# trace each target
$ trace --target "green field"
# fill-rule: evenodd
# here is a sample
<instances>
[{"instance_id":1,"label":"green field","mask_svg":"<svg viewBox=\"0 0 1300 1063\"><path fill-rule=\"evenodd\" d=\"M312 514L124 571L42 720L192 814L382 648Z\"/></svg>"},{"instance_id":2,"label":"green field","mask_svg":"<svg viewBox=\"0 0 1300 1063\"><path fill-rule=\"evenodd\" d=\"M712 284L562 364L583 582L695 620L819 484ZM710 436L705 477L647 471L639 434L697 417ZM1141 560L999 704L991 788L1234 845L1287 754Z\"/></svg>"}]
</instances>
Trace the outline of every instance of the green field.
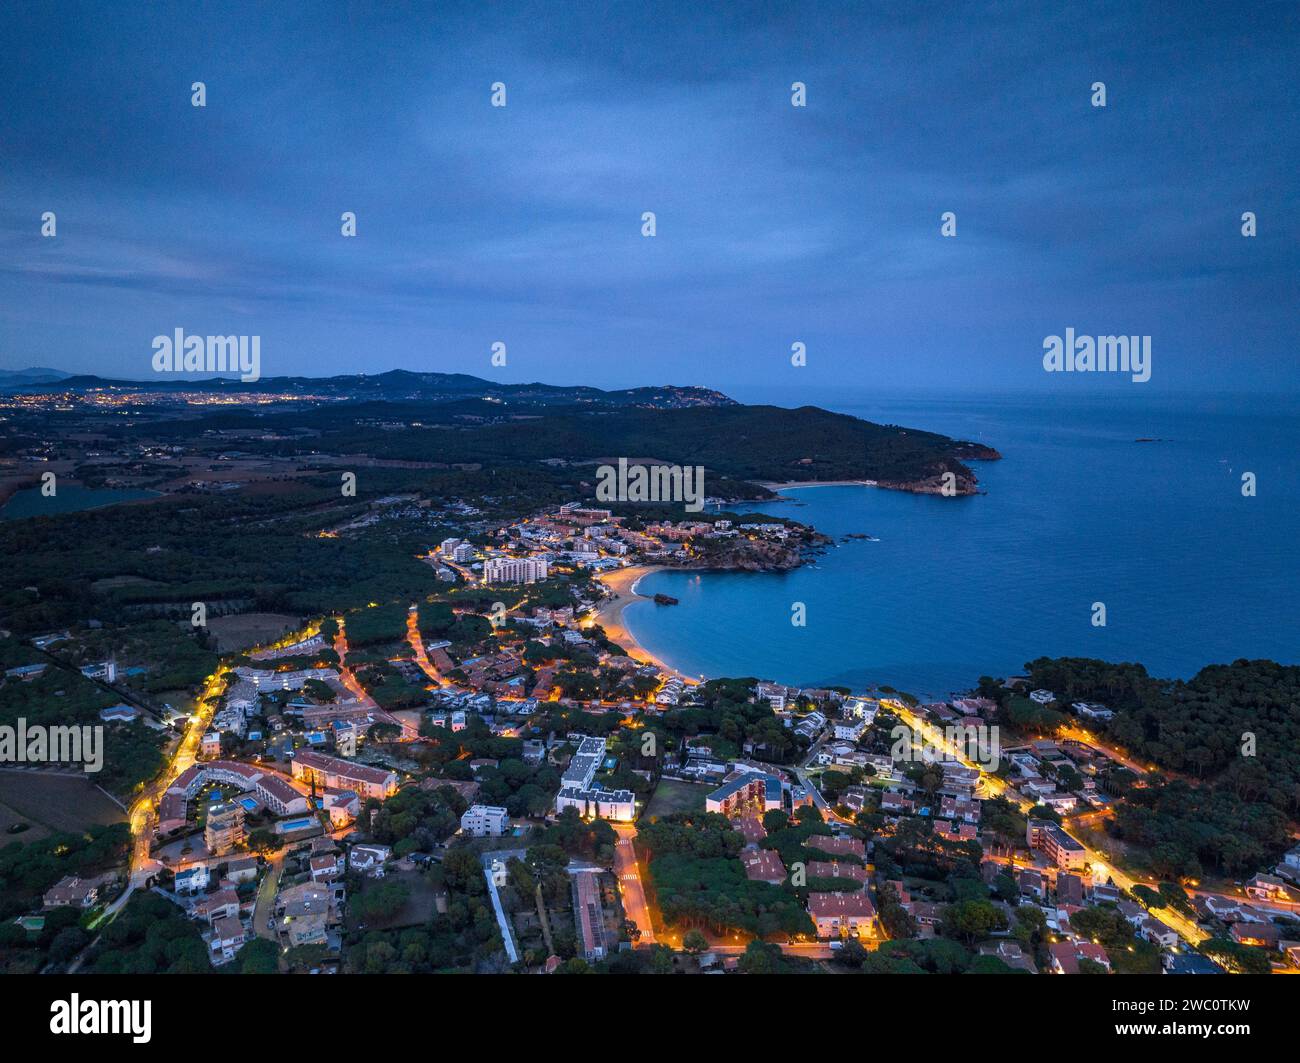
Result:
<instances>
[{"instance_id":1,"label":"green field","mask_svg":"<svg viewBox=\"0 0 1300 1063\"><path fill-rule=\"evenodd\" d=\"M643 813L643 817L656 818L679 812L700 811L704 809L706 795L714 788L703 784L689 783L668 779L662 779Z\"/></svg>"}]
</instances>

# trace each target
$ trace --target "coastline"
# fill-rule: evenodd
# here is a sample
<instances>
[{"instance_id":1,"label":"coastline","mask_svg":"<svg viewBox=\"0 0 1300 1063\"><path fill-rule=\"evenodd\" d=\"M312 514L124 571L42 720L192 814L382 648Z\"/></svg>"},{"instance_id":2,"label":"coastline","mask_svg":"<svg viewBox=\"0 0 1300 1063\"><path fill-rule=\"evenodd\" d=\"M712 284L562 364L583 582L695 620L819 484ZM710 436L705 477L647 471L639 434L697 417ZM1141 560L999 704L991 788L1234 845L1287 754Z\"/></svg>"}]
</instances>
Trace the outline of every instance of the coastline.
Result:
<instances>
[{"instance_id":1,"label":"coastline","mask_svg":"<svg viewBox=\"0 0 1300 1063\"><path fill-rule=\"evenodd\" d=\"M644 577L671 567L660 565L635 565L601 574L595 578L615 595L600 605L593 614L594 621L604 629L607 638L624 649L633 659L654 665L664 671L674 674L687 683L698 683L700 679L682 673L648 650L637 641L623 621L623 611L635 600L651 600L650 596L639 593L635 588Z\"/></svg>"},{"instance_id":2,"label":"coastline","mask_svg":"<svg viewBox=\"0 0 1300 1063\"><path fill-rule=\"evenodd\" d=\"M762 482L757 485L769 490L778 491L800 488L811 487L838 486L852 486L879 487L878 482L869 480L858 479L854 480L804 481L776 482Z\"/></svg>"}]
</instances>

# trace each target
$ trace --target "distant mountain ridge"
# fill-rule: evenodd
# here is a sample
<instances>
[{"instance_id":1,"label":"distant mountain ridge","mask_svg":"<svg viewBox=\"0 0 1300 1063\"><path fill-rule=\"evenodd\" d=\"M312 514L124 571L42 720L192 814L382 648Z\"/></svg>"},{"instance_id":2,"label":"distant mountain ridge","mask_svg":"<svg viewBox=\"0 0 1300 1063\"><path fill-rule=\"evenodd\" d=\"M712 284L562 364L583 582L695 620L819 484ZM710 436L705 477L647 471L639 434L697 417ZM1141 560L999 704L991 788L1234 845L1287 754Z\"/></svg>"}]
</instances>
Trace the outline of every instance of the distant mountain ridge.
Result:
<instances>
[{"instance_id":1,"label":"distant mountain ridge","mask_svg":"<svg viewBox=\"0 0 1300 1063\"><path fill-rule=\"evenodd\" d=\"M610 390L586 386L549 385L540 383L504 384L466 374L391 370L377 375L351 374L322 377L287 376L263 378L251 384L226 376L191 381L168 375L146 380L120 380L91 375L68 375L55 370L28 370L0 375L0 385L11 390L29 390L52 382L69 391L86 391L105 388L144 392L193 391L302 394L342 399L398 401L447 401L474 397L493 401L543 405L569 405L580 404L668 409L738 405L733 399L715 390L701 387L669 385ZM53 374L45 378L26 379L29 374Z\"/></svg>"},{"instance_id":2,"label":"distant mountain ridge","mask_svg":"<svg viewBox=\"0 0 1300 1063\"><path fill-rule=\"evenodd\" d=\"M58 382L70 378L71 374L56 369L45 367L31 367L21 370L6 370L0 369L0 389L11 389L33 385L38 385Z\"/></svg>"}]
</instances>

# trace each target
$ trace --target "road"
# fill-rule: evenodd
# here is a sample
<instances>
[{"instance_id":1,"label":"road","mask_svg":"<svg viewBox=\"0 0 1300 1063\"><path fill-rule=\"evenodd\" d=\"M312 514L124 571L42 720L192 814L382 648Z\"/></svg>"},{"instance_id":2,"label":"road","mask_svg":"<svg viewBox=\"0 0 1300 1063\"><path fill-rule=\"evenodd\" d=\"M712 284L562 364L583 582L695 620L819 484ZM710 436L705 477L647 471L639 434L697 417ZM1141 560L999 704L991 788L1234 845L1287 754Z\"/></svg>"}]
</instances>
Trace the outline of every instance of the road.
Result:
<instances>
[{"instance_id":1,"label":"road","mask_svg":"<svg viewBox=\"0 0 1300 1063\"><path fill-rule=\"evenodd\" d=\"M1027 812L1034 804L1009 788L1005 781L987 772L983 767L968 760L961 751L948 741L943 732L919 716L902 703L891 699L882 699L882 703L923 736L925 740L966 766L976 768L981 772L981 781L988 796L1003 796L1014 803L1021 812ZM1095 878L1108 878L1121 889L1128 891L1140 884L1156 890L1159 883L1136 879L1117 868L1101 853L1076 838L1085 850L1087 866ZM1171 928L1192 946L1198 945L1209 937L1194 923L1170 908L1151 909L1149 914L1158 921Z\"/></svg>"},{"instance_id":2,"label":"road","mask_svg":"<svg viewBox=\"0 0 1300 1063\"><path fill-rule=\"evenodd\" d=\"M211 722L216 700L224 690L224 682L217 673L207 678L202 692L196 700L195 710L165 769L149 788L143 791L131 807L129 814L133 843L129 882L123 893L104 913L110 920L124 906L134 890L143 886L148 877L159 869L149 855L154 819L158 802L175 779L195 763L202 737Z\"/></svg>"},{"instance_id":3,"label":"road","mask_svg":"<svg viewBox=\"0 0 1300 1063\"><path fill-rule=\"evenodd\" d=\"M831 807L815 784L807 774L807 769L827 739L824 737L813 744L809 749L808 754L802 763L794 768L794 772L799 782L812 797L814 803L825 819L837 821L848 824L852 824L852 820L839 816Z\"/></svg>"},{"instance_id":4,"label":"road","mask_svg":"<svg viewBox=\"0 0 1300 1063\"><path fill-rule=\"evenodd\" d=\"M377 709L378 705L368 694L352 672L346 665L346 658L349 651L343 616L337 618L338 630L334 641L333 648L339 659L338 670L341 683L361 706L367 709Z\"/></svg>"},{"instance_id":5,"label":"road","mask_svg":"<svg viewBox=\"0 0 1300 1063\"><path fill-rule=\"evenodd\" d=\"M407 624L407 640L411 648L415 660L422 671L430 681L439 687L450 686L448 682L443 678L430 659L418 626L418 606L413 605L408 613Z\"/></svg>"},{"instance_id":6,"label":"road","mask_svg":"<svg viewBox=\"0 0 1300 1063\"><path fill-rule=\"evenodd\" d=\"M635 824L625 823L612 823L618 838L615 849L615 871L620 887L626 917L634 922L641 934L637 945L648 946L655 943L653 924L640 875L633 842L636 832Z\"/></svg>"},{"instance_id":7,"label":"road","mask_svg":"<svg viewBox=\"0 0 1300 1063\"><path fill-rule=\"evenodd\" d=\"M253 918L253 930L260 937L276 940L275 932L270 926L270 920L274 907L274 902L285 859L286 850L282 849L275 852L270 858L256 897Z\"/></svg>"}]
</instances>

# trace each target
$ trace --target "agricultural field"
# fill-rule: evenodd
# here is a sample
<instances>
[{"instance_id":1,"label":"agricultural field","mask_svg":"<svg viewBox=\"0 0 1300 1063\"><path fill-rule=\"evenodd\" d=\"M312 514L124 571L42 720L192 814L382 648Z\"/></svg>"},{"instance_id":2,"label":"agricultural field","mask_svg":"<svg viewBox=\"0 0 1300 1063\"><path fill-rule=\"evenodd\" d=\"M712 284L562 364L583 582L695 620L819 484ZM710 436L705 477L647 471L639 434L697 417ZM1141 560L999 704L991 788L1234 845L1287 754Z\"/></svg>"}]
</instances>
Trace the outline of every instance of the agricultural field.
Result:
<instances>
[{"instance_id":1,"label":"agricultural field","mask_svg":"<svg viewBox=\"0 0 1300 1063\"><path fill-rule=\"evenodd\" d=\"M299 627L299 618L277 613L243 613L209 618L207 624L209 630L216 642L218 653L230 653L248 649L265 642L271 641Z\"/></svg>"},{"instance_id":2,"label":"agricultural field","mask_svg":"<svg viewBox=\"0 0 1300 1063\"><path fill-rule=\"evenodd\" d=\"M79 832L94 824L108 824L126 820L126 813L87 779L47 772L6 769L0 771L0 832L0 844L13 840L30 842L57 832ZM17 834L6 833L12 825L25 822L31 824L30 828Z\"/></svg>"}]
</instances>

